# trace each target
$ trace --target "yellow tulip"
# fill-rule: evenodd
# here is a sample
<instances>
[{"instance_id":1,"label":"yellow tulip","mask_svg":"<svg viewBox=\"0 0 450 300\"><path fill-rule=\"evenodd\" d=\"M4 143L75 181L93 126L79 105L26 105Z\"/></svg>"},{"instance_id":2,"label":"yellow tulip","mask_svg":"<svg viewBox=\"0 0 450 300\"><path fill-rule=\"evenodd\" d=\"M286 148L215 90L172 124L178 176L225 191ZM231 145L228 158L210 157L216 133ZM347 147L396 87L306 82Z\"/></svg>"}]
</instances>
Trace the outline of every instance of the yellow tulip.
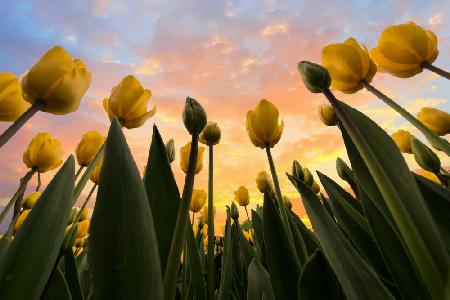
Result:
<instances>
[{"instance_id":1,"label":"yellow tulip","mask_svg":"<svg viewBox=\"0 0 450 300\"><path fill-rule=\"evenodd\" d=\"M18 79L12 73L6 72L2 72L0 75L0 121L14 121L27 110L31 105L23 99L21 90Z\"/></svg>"},{"instance_id":2,"label":"yellow tulip","mask_svg":"<svg viewBox=\"0 0 450 300\"><path fill-rule=\"evenodd\" d=\"M320 191L320 187L318 183L314 180L312 184L311 189L312 189L314 193L318 194Z\"/></svg>"},{"instance_id":3,"label":"yellow tulip","mask_svg":"<svg viewBox=\"0 0 450 300\"><path fill-rule=\"evenodd\" d=\"M110 119L117 117L122 125L128 129L140 127L151 117L156 113L156 107L154 107L149 111L147 111L147 106L152 94L150 90L144 88L138 80L133 75L128 75L116 86L112 88L110 97L103 100L103 106Z\"/></svg>"},{"instance_id":4,"label":"yellow tulip","mask_svg":"<svg viewBox=\"0 0 450 300\"><path fill-rule=\"evenodd\" d=\"M205 226L207 226L208 220L208 206L204 205L206 206L203 206L203 208L201 212L203 223L204 221ZM214 219L216 212L216 208L217 207L213 206L213 219Z\"/></svg>"},{"instance_id":5,"label":"yellow tulip","mask_svg":"<svg viewBox=\"0 0 450 300\"><path fill-rule=\"evenodd\" d=\"M24 209L32 209L35 205L39 198L41 194L40 192L32 192L23 199L21 204Z\"/></svg>"},{"instance_id":6,"label":"yellow tulip","mask_svg":"<svg viewBox=\"0 0 450 300\"><path fill-rule=\"evenodd\" d=\"M86 207L82 209L80 213L80 219L78 220L82 221L86 219L87 218L89 209Z\"/></svg>"},{"instance_id":7,"label":"yellow tulip","mask_svg":"<svg viewBox=\"0 0 450 300\"><path fill-rule=\"evenodd\" d=\"M323 104L319 106L319 115L322 122L324 124L327 126L335 126L337 123L337 117L331 105L327 104Z\"/></svg>"},{"instance_id":8,"label":"yellow tulip","mask_svg":"<svg viewBox=\"0 0 450 300\"><path fill-rule=\"evenodd\" d=\"M308 215L305 214L305 215L301 217L301 220L304 224L309 230L313 231L312 225L310 220L308 216Z\"/></svg>"},{"instance_id":9,"label":"yellow tulip","mask_svg":"<svg viewBox=\"0 0 450 300\"><path fill-rule=\"evenodd\" d=\"M77 227L77 238L81 238L85 237L88 233L90 225L90 220L88 219L84 219L86 220L80 221L78 222Z\"/></svg>"},{"instance_id":10,"label":"yellow tulip","mask_svg":"<svg viewBox=\"0 0 450 300\"><path fill-rule=\"evenodd\" d=\"M438 135L443 136L450 132L450 114L446 112L433 108L427 107L423 107L416 117L431 130Z\"/></svg>"},{"instance_id":11,"label":"yellow tulip","mask_svg":"<svg viewBox=\"0 0 450 300\"><path fill-rule=\"evenodd\" d=\"M272 148L280 140L284 125L283 119L280 124L278 123L279 117L279 111L272 103L265 99L262 99L254 110L248 111L246 117L247 118L246 127L248 135L252 143L257 147L264 149L266 145Z\"/></svg>"},{"instance_id":12,"label":"yellow tulip","mask_svg":"<svg viewBox=\"0 0 450 300\"><path fill-rule=\"evenodd\" d=\"M438 177L433 173L432 172L421 169L415 173L422 176L428 179L429 180L434 182L440 185L441 184L442 184Z\"/></svg>"},{"instance_id":13,"label":"yellow tulip","mask_svg":"<svg viewBox=\"0 0 450 300\"><path fill-rule=\"evenodd\" d=\"M100 148L103 144L106 138L97 131L93 130L94 131L89 131L84 134L76 149L76 156L79 166L88 166L92 161Z\"/></svg>"},{"instance_id":14,"label":"yellow tulip","mask_svg":"<svg viewBox=\"0 0 450 300\"><path fill-rule=\"evenodd\" d=\"M103 155L97 163L92 172L90 176L90 179L93 183L98 184L99 180L100 172L102 167L103 161Z\"/></svg>"},{"instance_id":15,"label":"yellow tulip","mask_svg":"<svg viewBox=\"0 0 450 300\"><path fill-rule=\"evenodd\" d=\"M23 210L19 216L16 223L14 227L15 231L18 231L22 226L25 220L31 211L32 210Z\"/></svg>"},{"instance_id":16,"label":"yellow tulip","mask_svg":"<svg viewBox=\"0 0 450 300\"><path fill-rule=\"evenodd\" d=\"M273 184L271 178L267 172L263 171L262 171L257 174L256 183L257 186L261 193L263 193L267 191L269 192L273 191Z\"/></svg>"},{"instance_id":17,"label":"yellow tulip","mask_svg":"<svg viewBox=\"0 0 450 300\"><path fill-rule=\"evenodd\" d=\"M85 237L81 238L76 238L75 242L75 246L78 247L83 247L85 243L86 239Z\"/></svg>"},{"instance_id":18,"label":"yellow tulip","mask_svg":"<svg viewBox=\"0 0 450 300\"><path fill-rule=\"evenodd\" d=\"M206 223L203 227L201 233L202 231L202 234L203 238L207 238L208 234L208 226Z\"/></svg>"},{"instance_id":19,"label":"yellow tulip","mask_svg":"<svg viewBox=\"0 0 450 300\"><path fill-rule=\"evenodd\" d=\"M32 140L29 145L27 149L23 154L23 160L26 165L30 168L34 169L39 172L43 173L56 168L62 163L62 159L63 151L61 144L59 140L53 138L49 133L45 132L41 132L36 135Z\"/></svg>"},{"instance_id":20,"label":"yellow tulip","mask_svg":"<svg viewBox=\"0 0 450 300\"><path fill-rule=\"evenodd\" d=\"M243 186L240 186L237 191L234 192L235 196L235 200L237 201L240 206L247 206L249 203L249 192L247 188Z\"/></svg>"},{"instance_id":21,"label":"yellow tulip","mask_svg":"<svg viewBox=\"0 0 450 300\"><path fill-rule=\"evenodd\" d=\"M413 136L407 131L402 130L398 130L398 131L391 135L391 137L397 145L401 152L403 153L407 153L412 154L411 143L411 139Z\"/></svg>"},{"instance_id":22,"label":"yellow tulip","mask_svg":"<svg viewBox=\"0 0 450 300\"><path fill-rule=\"evenodd\" d=\"M387 27L382 33L378 41L377 47L371 50L370 54L371 58L375 61L382 72L387 72L396 77L405 78L411 77L423 71L422 64L426 62L431 64L437 57L439 53L437 47L437 39L434 33L419 26L409 21L409 23L391 26Z\"/></svg>"},{"instance_id":23,"label":"yellow tulip","mask_svg":"<svg viewBox=\"0 0 450 300\"><path fill-rule=\"evenodd\" d=\"M207 198L207 193L203 190L201 190L193 189L192 196L190 204L190 210L195 213L199 212L206 202Z\"/></svg>"},{"instance_id":24,"label":"yellow tulip","mask_svg":"<svg viewBox=\"0 0 450 300\"><path fill-rule=\"evenodd\" d=\"M221 138L221 132L220 128L217 124L216 122L208 122L207 124L199 136L199 141L204 144L207 145L215 145L219 143Z\"/></svg>"},{"instance_id":25,"label":"yellow tulip","mask_svg":"<svg viewBox=\"0 0 450 300\"><path fill-rule=\"evenodd\" d=\"M244 237L250 242L253 243L253 237L251 232L246 230L243 230Z\"/></svg>"},{"instance_id":26,"label":"yellow tulip","mask_svg":"<svg viewBox=\"0 0 450 300\"><path fill-rule=\"evenodd\" d=\"M60 46L56 46L45 53L35 65L22 76L20 82L25 100L31 103L40 102L44 105L40 110L54 114L61 115L76 111L78 109L81 99L89 87L91 82L91 73L83 62L78 59L73 60L68 52Z\"/></svg>"},{"instance_id":27,"label":"yellow tulip","mask_svg":"<svg viewBox=\"0 0 450 300\"><path fill-rule=\"evenodd\" d=\"M332 78L331 87L348 94L354 93L363 87L361 83L362 80L370 82L374 76L377 70L376 65L370 57L366 48L358 43L354 38L350 38L342 43L328 45L322 49L322 64L329 72Z\"/></svg>"},{"instance_id":28,"label":"yellow tulip","mask_svg":"<svg viewBox=\"0 0 450 300\"><path fill-rule=\"evenodd\" d=\"M207 237L203 239L204 247L204 251L207 252L208 244L208 238Z\"/></svg>"},{"instance_id":29,"label":"yellow tulip","mask_svg":"<svg viewBox=\"0 0 450 300\"><path fill-rule=\"evenodd\" d=\"M189 158L191 147L191 142L190 142L180 149L180 156L181 160L180 161L180 165L184 173L187 173L187 170L189 162ZM198 154L196 168L195 173L197 174L202 170L203 164L203 154L206 148L202 147L198 147Z\"/></svg>"}]
</instances>

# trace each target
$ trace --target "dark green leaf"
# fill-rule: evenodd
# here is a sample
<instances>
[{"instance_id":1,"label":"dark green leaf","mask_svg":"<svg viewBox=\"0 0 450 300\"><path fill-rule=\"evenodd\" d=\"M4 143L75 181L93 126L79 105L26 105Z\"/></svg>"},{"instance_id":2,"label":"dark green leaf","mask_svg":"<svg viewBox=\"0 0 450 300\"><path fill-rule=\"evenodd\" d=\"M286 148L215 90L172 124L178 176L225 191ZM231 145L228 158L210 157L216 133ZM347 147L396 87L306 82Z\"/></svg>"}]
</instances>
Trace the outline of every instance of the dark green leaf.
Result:
<instances>
[{"instance_id":1,"label":"dark green leaf","mask_svg":"<svg viewBox=\"0 0 450 300\"><path fill-rule=\"evenodd\" d=\"M68 286L66 282L62 273L58 267L56 267L51 276L40 299L43 300L68 300L72 299Z\"/></svg>"},{"instance_id":2,"label":"dark green leaf","mask_svg":"<svg viewBox=\"0 0 450 300\"><path fill-rule=\"evenodd\" d=\"M266 270L257 260L258 259L253 259L248 269L248 275L247 298L249 300L261 300L263 296L263 292L265 295L265 299L272 300L276 299L273 292L269 275Z\"/></svg>"},{"instance_id":3,"label":"dark green leaf","mask_svg":"<svg viewBox=\"0 0 450 300\"><path fill-rule=\"evenodd\" d=\"M238 222L236 222L237 228L237 230L239 234L239 239L246 268L248 268L255 255L255 251L254 250L251 246L249 242L245 237L242 231Z\"/></svg>"},{"instance_id":4,"label":"dark green leaf","mask_svg":"<svg viewBox=\"0 0 450 300\"><path fill-rule=\"evenodd\" d=\"M87 257L87 252L85 249L83 252L76 257L76 259L78 267L78 276L83 295L85 299L91 299L91 295L93 294L92 277L89 268Z\"/></svg>"},{"instance_id":5,"label":"dark green leaf","mask_svg":"<svg viewBox=\"0 0 450 300\"><path fill-rule=\"evenodd\" d=\"M68 252L64 255L65 277L68 286L73 300L82 300L83 298L79 280L78 275L77 267L74 255L72 251Z\"/></svg>"},{"instance_id":6,"label":"dark green leaf","mask_svg":"<svg viewBox=\"0 0 450 300\"><path fill-rule=\"evenodd\" d=\"M220 285L218 297L219 300L229 300L231 295L232 272L233 256L232 250L233 250L232 242L231 237L231 232L230 213L228 208L227 211L227 216L225 229L224 246L224 252L222 262L221 280Z\"/></svg>"},{"instance_id":7,"label":"dark green leaf","mask_svg":"<svg viewBox=\"0 0 450 300\"><path fill-rule=\"evenodd\" d=\"M298 229L302 236L307 252L307 256L311 256L315 251L316 249L320 247L319 243L314 233L309 230L300 219L296 214L291 211L289 213L291 217L294 221Z\"/></svg>"},{"instance_id":8,"label":"dark green leaf","mask_svg":"<svg viewBox=\"0 0 450 300\"><path fill-rule=\"evenodd\" d=\"M244 286L245 288L244 277L246 280L247 276L244 273L244 265L243 256L239 239L239 234L235 221L231 227L231 236L233 251L232 249L233 254L232 281L232 295L236 298L241 299L243 296L245 299L245 291Z\"/></svg>"},{"instance_id":9,"label":"dark green leaf","mask_svg":"<svg viewBox=\"0 0 450 300\"><path fill-rule=\"evenodd\" d=\"M263 249L264 245L263 236L262 219L259 213L258 214L255 210L251 210L252 218L251 220L254 232L254 243L256 251L256 254L259 258L261 262L264 267L267 267L267 264L265 254L263 254L263 252L265 253L265 249Z\"/></svg>"},{"instance_id":10,"label":"dark green leaf","mask_svg":"<svg viewBox=\"0 0 450 300\"><path fill-rule=\"evenodd\" d=\"M199 250L195 241L194 233L191 226L188 226L186 235L187 241L188 257L190 269L190 283L197 300L206 300L206 286L204 280L202 268L199 254Z\"/></svg>"},{"instance_id":11,"label":"dark green leaf","mask_svg":"<svg viewBox=\"0 0 450 300\"><path fill-rule=\"evenodd\" d=\"M291 213L288 213L288 217L289 225L293 238L295 248L300 264L301 268L304 265L308 256L305 243L302 236L300 232L300 230L295 222L294 218Z\"/></svg>"}]
</instances>

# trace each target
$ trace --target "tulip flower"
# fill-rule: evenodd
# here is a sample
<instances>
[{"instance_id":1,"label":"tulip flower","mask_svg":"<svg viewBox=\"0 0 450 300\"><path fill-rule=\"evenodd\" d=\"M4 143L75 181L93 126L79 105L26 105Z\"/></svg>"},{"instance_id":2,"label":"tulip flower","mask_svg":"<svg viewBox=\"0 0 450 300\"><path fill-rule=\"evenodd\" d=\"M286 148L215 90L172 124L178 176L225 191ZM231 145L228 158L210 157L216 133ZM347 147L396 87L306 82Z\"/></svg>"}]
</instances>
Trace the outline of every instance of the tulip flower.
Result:
<instances>
[{"instance_id":1,"label":"tulip flower","mask_svg":"<svg viewBox=\"0 0 450 300\"><path fill-rule=\"evenodd\" d=\"M256 179L256 183L257 187L261 193L268 192L270 193L273 192L273 184L271 179L268 173L264 171L262 171L258 173Z\"/></svg>"},{"instance_id":2,"label":"tulip flower","mask_svg":"<svg viewBox=\"0 0 450 300\"><path fill-rule=\"evenodd\" d=\"M97 131L93 130L94 131L89 131L84 134L76 149L76 156L78 163L81 167L85 167L89 165L93 160L95 156L105 142L106 138Z\"/></svg>"},{"instance_id":3,"label":"tulip flower","mask_svg":"<svg viewBox=\"0 0 450 300\"><path fill-rule=\"evenodd\" d=\"M174 140L172 139L170 139L166 144L165 146L168 159L171 164L175 159L175 147ZM145 170L144 173L145 175Z\"/></svg>"},{"instance_id":4,"label":"tulip flower","mask_svg":"<svg viewBox=\"0 0 450 300\"><path fill-rule=\"evenodd\" d=\"M397 145L401 152L403 153L407 153L412 154L411 143L411 139L413 136L407 131L402 130L398 130L398 131L391 135L391 137Z\"/></svg>"},{"instance_id":5,"label":"tulip flower","mask_svg":"<svg viewBox=\"0 0 450 300\"><path fill-rule=\"evenodd\" d=\"M191 135L196 134L200 134L205 127L207 123L207 115L205 111L198 101L192 98L188 97L187 96L186 100L182 115L183 121L186 128Z\"/></svg>"},{"instance_id":6,"label":"tulip flower","mask_svg":"<svg viewBox=\"0 0 450 300\"><path fill-rule=\"evenodd\" d=\"M243 186L241 186L234 192L235 196L234 198L239 205L242 206L246 207L249 203L249 192L247 188Z\"/></svg>"},{"instance_id":7,"label":"tulip flower","mask_svg":"<svg viewBox=\"0 0 450 300\"><path fill-rule=\"evenodd\" d=\"M190 207L189 207L192 212L195 213L199 212L205 204L206 202L207 197L207 193L203 190L193 189L192 198L191 197Z\"/></svg>"},{"instance_id":8,"label":"tulip flower","mask_svg":"<svg viewBox=\"0 0 450 300\"><path fill-rule=\"evenodd\" d=\"M147 111L147 106L152 94L150 90L144 89L140 82L132 75L128 75L117 85L112 88L110 97L103 100L103 106L111 121L114 116L118 118L122 126L123 126L129 129L140 127L151 117L156 113L156 107L153 107L151 110Z\"/></svg>"},{"instance_id":9,"label":"tulip flower","mask_svg":"<svg viewBox=\"0 0 450 300\"><path fill-rule=\"evenodd\" d=\"M324 124L327 126L335 126L337 123L337 118L335 113L331 105L327 104L323 104L319 106L319 115L322 122Z\"/></svg>"},{"instance_id":10,"label":"tulip flower","mask_svg":"<svg viewBox=\"0 0 450 300\"><path fill-rule=\"evenodd\" d=\"M354 38L350 38L342 43L328 45L322 49L322 64L328 71L332 78L331 87L332 87L344 93L352 94L363 88L360 81L370 82L374 76L377 69L366 48L358 43Z\"/></svg>"},{"instance_id":11,"label":"tulip flower","mask_svg":"<svg viewBox=\"0 0 450 300\"><path fill-rule=\"evenodd\" d=\"M21 228L25 220L28 216L31 211L32 210L23 210L21 214L20 214L14 227L14 230L17 231Z\"/></svg>"},{"instance_id":12,"label":"tulip flower","mask_svg":"<svg viewBox=\"0 0 450 300\"><path fill-rule=\"evenodd\" d=\"M77 227L77 238L81 238L85 237L88 233L90 224L90 220L89 219L85 219L85 220L78 222Z\"/></svg>"},{"instance_id":13,"label":"tulip flower","mask_svg":"<svg viewBox=\"0 0 450 300\"><path fill-rule=\"evenodd\" d=\"M24 197L21 204L23 209L27 210L28 209L32 209L35 205L39 198L41 194L40 192L33 192L28 195Z\"/></svg>"},{"instance_id":14,"label":"tulip flower","mask_svg":"<svg viewBox=\"0 0 450 300\"><path fill-rule=\"evenodd\" d=\"M234 201L231 204L230 211L230 215L232 219L236 222L239 222L239 211Z\"/></svg>"},{"instance_id":15,"label":"tulip flower","mask_svg":"<svg viewBox=\"0 0 450 300\"><path fill-rule=\"evenodd\" d=\"M221 131L219 127L216 122L208 122L207 124L199 136L199 141L204 144L209 146L210 145L215 145L219 143L220 141L221 135Z\"/></svg>"},{"instance_id":16,"label":"tulip flower","mask_svg":"<svg viewBox=\"0 0 450 300\"><path fill-rule=\"evenodd\" d=\"M297 67L303 81L308 90L313 93L321 93L325 89L329 88L332 80L330 75L327 69L322 66L321 65L306 61L302 61L298 63Z\"/></svg>"},{"instance_id":17,"label":"tulip flower","mask_svg":"<svg viewBox=\"0 0 450 300\"><path fill-rule=\"evenodd\" d=\"M184 173L187 173L187 171L189 163L189 157L191 149L191 142L190 142L180 149L180 159L181 157L180 165ZM205 148L203 147L199 147L198 150L198 156L195 170L195 174L197 174L202 170L203 166L203 155Z\"/></svg>"},{"instance_id":18,"label":"tulip flower","mask_svg":"<svg viewBox=\"0 0 450 300\"><path fill-rule=\"evenodd\" d=\"M280 140L284 125L284 122L278 123L279 119L279 113L277 108L272 103L265 99L262 99L254 110L248 111L246 117L247 118L246 125L247 132L251 141L255 146L263 149L267 147L273 148L276 143Z\"/></svg>"},{"instance_id":19,"label":"tulip flower","mask_svg":"<svg viewBox=\"0 0 450 300\"><path fill-rule=\"evenodd\" d=\"M49 133L45 132L41 132L36 135L32 140L27 149L23 155L23 160L26 165L30 168L35 170L40 173L43 173L49 171L58 167L62 162L63 149L59 140L53 138Z\"/></svg>"},{"instance_id":20,"label":"tulip flower","mask_svg":"<svg viewBox=\"0 0 450 300\"><path fill-rule=\"evenodd\" d=\"M90 180L95 184L97 185L99 181L100 172L102 167L103 159L103 157L101 157L99 161L95 166L90 176Z\"/></svg>"},{"instance_id":21,"label":"tulip flower","mask_svg":"<svg viewBox=\"0 0 450 300\"><path fill-rule=\"evenodd\" d=\"M312 189L314 193L318 194L320 191L320 187L318 183L314 180L311 186L311 190Z\"/></svg>"},{"instance_id":22,"label":"tulip flower","mask_svg":"<svg viewBox=\"0 0 450 300\"><path fill-rule=\"evenodd\" d=\"M12 73L6 72L2 72L0 75L0 121L5 122L14 121L26 111L31 105L23 99L22 95L22 91L20 87L18 79Z\"/></svg>"},{"instance_id":23,"label":"tulip flower","mask_svg":"<svg viewBox=\"0 0 450 300\"><path fill-rule=\"evenodd\" d=\"M375 48L371 50L370 55L377 64L381 72L387 72L396 77L405 78L411 77L423 71L423 68L431 69L433 72L435 67L431 65L436 59L439 53L437 46L437 37L433 32L426 30L412 22L404 24L390 26L384 29Z\"/></svg>"},{"instance_id":24,"label":"tulip flower","mask_svg":"<svg viewBox=\"0 0 450 300\"><path fill-rule=\"evenodd\" d=\"M314 181L313 176L311 172L308 168L303 168L304 179L304 183L308 185L308 186L312 186L313 182Z\"/></svg>"},{"instance_id":25,"label":"tulip flower","mask_svg":"<svg viewBox=\"0 0 450 300\"><path fill-rule=\"evenodd\" d=\"M420 121L431 130L438 135L443 136L450 132L450 114L446 112L433 108L427 107L423 107L420 111L417 116Z\"/></svg>"}]
</instances>

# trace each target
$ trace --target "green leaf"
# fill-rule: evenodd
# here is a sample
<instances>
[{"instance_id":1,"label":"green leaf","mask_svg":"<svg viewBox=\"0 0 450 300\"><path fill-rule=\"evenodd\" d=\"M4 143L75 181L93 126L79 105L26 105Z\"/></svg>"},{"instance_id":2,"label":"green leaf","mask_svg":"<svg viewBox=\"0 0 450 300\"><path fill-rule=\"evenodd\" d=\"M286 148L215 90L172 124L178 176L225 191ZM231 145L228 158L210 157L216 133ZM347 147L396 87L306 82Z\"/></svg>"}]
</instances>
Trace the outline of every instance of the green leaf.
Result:
<instances>
[{"instance_id":1,"label":"green leaf","mask_svg":"<svg viewBox=\"0 0 450 300\"><path fill-rule=\"evenodd\" d=\"M321 250L317 249L307 261L299 279L298 288L299 292L298 299L305 300L328 299L344 299L339 283L333 270L327 261Z\"/></svg>"},{"instance_id":2,"label":"green leaf","mask_svg":"<svg viewBox=\"0 0 450 300\"><path fill-rule=\"evenodd\" d=\"M89 269L89 265L87 259L87 253L86 248L82 253L77 256L76 259L78 267L78 276L83 295L85 299L91 299L91 295L93 294L92 279L92 277Z\"/></svg>"},{"instance_id":3,"label":"green leaf","mask_svg":"<svg viewBox=\"0 0 450 300\"><path fill-rule=\"evenodd\" d=\"M231 233L230 212L227 207L227 216L225 230L224 245L224 249L222 263L221 279L218 297L219 300L229 300L231 295L232 272L233 256L232 252L233 248L231 238Z\"/></svg>"},{"instance_id":4,"label":"green leaf","mask_svg":"<svg viewBox=\"0 0 450 300\"><path fill-rule=\"evenodd\" d=\"M310 231L297 215L294 212L290 211L289 213L291 218L293 219L298 229L302 236L307 252L307 256L311 256L315 251L316 249L320 248L319 242L318 241L314 233Z\"/></svg>"},{"instance_id":5,"label":"green leaf","mask_svg":"<svg viewBox=\"0 0 450 300\"><path fill-rule=\"evenodd\" d=\"M0 263L0 299L35 299L40 297L55 265L63 240L69 214L71 210L74 188L74 157L70 156L51 181L28 216L10 244Z\"/></svg>"},{"instance_id":6,"label":"green leaf","mask_svg":"<svg viewBox=\"0 0 450 300\"><path fill-rule=\"evenodd\" d=\"M42 295L40 298L42 300L68 300L73 299L70 293L69 288L59 267L56 267L52 274Z\"/></svg>"},{"instance_id":7,"label":"green leaf","mask_svg":"<svg viewBox=\"0 0 450 300\"><path fill-rule=\"evenodd\" d=\"M199 250L195 241L194 233L192 227L188 225L186 234L187 242L188 256L189 264L191 268L190 271L190 284L192 285L193 291L197 299L202 300L206 300L206 286L204 280L202 268L199 254Z\"/></svg>"},{"instance_id":8,"label":"green leaf","mask_svg":"<svg viewBox=\"0 0 450 300\"><path fill-rule=\"evenodd\" d=\"M308 253L307 252L305 243L301 234L299 228L295 222L294 218L292 215L292 213L288 213L288 218L289 224L293 238L295 250L298 257L300 263L300 267L303 267L308 257Z\"/></svg>"},{"instance_id":9,"label":"green leaf","mask_svg":"<svg viewBox=\"0 0 450 300\"><path fill-rule=\"evenodd\" d=\"M170 250L171 243L175 227L180 199L180 195L167 155L165 145L159 132L155 124L153 127L153 135L149 153L146 171L144 178L144 183L152 212L161 263L161 270L164 272Z\"/></svg>"},{"instance_id":10,"label":"green leaf","mask_svg":"<svg viewBox=\"0 0 450 300\"><path fill-rule=\"evenodd\" d=\"M142 299L151 297L153 299L162 299L162 277L156 237L154 229L152 216L146 192L139 173L116 117L112 122L106 143L103 164L100 174L99 187L90 229L89 248L88 258L93 280L95 295L95 299Z\"/></svg>"},{"instance_id":11,"label":"green leaf","mask_svg":"<svg viewBox=\"0 0 450 300\"><path fill-rule=\"evenodd\" d=\"M251 246L249 242L245 237L240 227L240 226L239 222L236 222L236 225L239 236L239 240L241 247L245 265L247 269L248 268L255 255L255 251L254 250Z\"/></svg>"},{"instance_id":12,"label":"green leaf","mask_svg":"<svg viewBox=\"0 0 450 300\"><path fill-rule=\"evenodd\" d=\"M73 300L81 300L84 298L83 297L78 276L77 266L76 264L75 257L72 251L68 251L64 256L65 278Z\"/></svg>"},{"instance_id":13,"label":"green leaf","mask_svg":"<svg viewBox=\"0 0 450 300\"><path fill-rule=\"evenodd\" d=\"M244 273L244 265L243 256L239 239L239 234L235 221L231 227L231 237L233 250L232 251L233 255L232 261L233 259L232 276L232 297L239 299L245 298L245 288L244 277L246 280L247 276Z\"/></svg>"},{"instance_id":14,"label":"green leaf","mask_svg":"<svg viewBox=\"0 0 450 300\"><path fill-rule=\"evenodd\" d=\"M273 201L266 192L264 198L263 221L263 225L264 237L268 267L273 289L277 299L297 299L297 284L300 273L300 269L299 262L294 251L292 248L278 211Z\"/></svg>"},{"instance_id":15,"label":"green leaf","mask_svg":"<svg viewBox=\"0 0 450 300\"><path fill-rule=\"evenodd\" d=\"M247 299L250 300L261 300L264 293L265 299L270 300L274 300L275 298L271 284L269 275L264 267L259 263L257 259L253 259L248 269Z\"/></svg>"},{"instance_id":16,"label":"green leaf","mask_svg":"<svg viewBox=\"0 0 450 300\"><path fill-rule=\"evenodd\" d=\"M259 213L258 214L255 210L251 210L252 217L251 221L254 232L254 243L256 251L256 254L264 267L266 267L267 263L265 255L265 249L263 249L264 245L263 236L262 219Z\"/></svg>"},{"instance_id":17,"label":"green leaf","mask_svg":"<svg viewBox=\"0 0 450 300\"><path fill-rule=\"evenodd\" d=\"M319 199L310 188L302 182L289 175L288 177L297 188L301 195L305 208L322 247L322 249L330 264L334 270L347 298L352 299L393 299L392 296L373 271L362 259L331 218L322 204Z\"/></svg>"}]
</instances>

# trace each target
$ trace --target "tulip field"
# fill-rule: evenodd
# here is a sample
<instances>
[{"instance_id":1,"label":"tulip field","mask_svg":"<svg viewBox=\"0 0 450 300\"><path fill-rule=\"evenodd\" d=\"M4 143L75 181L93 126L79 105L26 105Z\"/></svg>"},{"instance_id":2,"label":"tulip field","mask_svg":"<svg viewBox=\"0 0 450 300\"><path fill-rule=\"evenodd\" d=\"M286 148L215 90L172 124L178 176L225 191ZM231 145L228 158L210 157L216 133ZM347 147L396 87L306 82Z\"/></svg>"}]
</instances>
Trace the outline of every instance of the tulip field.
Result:
<instances>
[{"instance_id":1,"label":"tulip field","mask_svg":"<svg viewBox=\"0 0 450 300\"><path fill-rule=\"evenodd\" d=\"M292 161L292 169L286 173L279 172L273 152L283 134L284 122L275 102L262 98L244 117L248 143L261 149L268 171L256 173L256 185L263 198L263 204L250 209L249 189L240 182L226 207L218 207L215 197L218 178L213 176L215 167L222 162L214 160L216 146L225 140L218 123L210 120L200 98L187 97L178 125L184 129L191 142L180 146L172 139L162 136L155 124L144 173L139 171L122 130L140 127L157 113L155 106L148 108L151 94L134 75L128 75L112 88L102 107L111 123L106 137L93 128L83 135L72 155L64 161L61 142L52 136L50 128L35 135L23 153L23 161L28 171L17 179L17 189L0 213L0 223L8 219L8 228L0 237L0 299L164 299L168 300L287 299L450 299L450 173L437 154L450 156L450 144L446 138L450 130L450 113L426 106L415 116L371 83L378 71L405 80L425 71L450 80L450 73L433 64L439 55L436 34L412 22L387 27L380 35L376 46L369 50L353 38L322 48L322 62L300 61L297 66L288 66L298 72L298 83L324 99L317 116L325 126L335 126L341 135L350 163L336 157L336 168L341 184L326 174L306 169L307 161ZM88 66L82 59L74 59L63 47L57 46L50 49L19 78L3 69L0 75L0 122L11 122L0 136L0 154L4 146L18 136L38 111L58 115L75 114L93 78ZM337 91L357 97L362 88L376 96L382 105L394 111L422 134L416 137L404 129L390 135L364 113L339 100ZM280 178L288 178L298 194L309 218L302 218L292 210L292 202L281 188ZM208 190L193 188L200 170L208 175ZM409 170L404 153L412 154L422 170ZM47 186L41 185L40 175L52 170L58 170ZM216 209L226 209L225 224L214 223ZM177 185L173 168L182 168L185 184ZM32 178L38 182L35 192L24 193ZM82 205L76 205L83 191L88 195ZM173 163L179 153L180 165ZM208 164L203 165L203 157L208 157ZM90 214L89 203L94 207Z\"/></svg>"}]
</instances>

